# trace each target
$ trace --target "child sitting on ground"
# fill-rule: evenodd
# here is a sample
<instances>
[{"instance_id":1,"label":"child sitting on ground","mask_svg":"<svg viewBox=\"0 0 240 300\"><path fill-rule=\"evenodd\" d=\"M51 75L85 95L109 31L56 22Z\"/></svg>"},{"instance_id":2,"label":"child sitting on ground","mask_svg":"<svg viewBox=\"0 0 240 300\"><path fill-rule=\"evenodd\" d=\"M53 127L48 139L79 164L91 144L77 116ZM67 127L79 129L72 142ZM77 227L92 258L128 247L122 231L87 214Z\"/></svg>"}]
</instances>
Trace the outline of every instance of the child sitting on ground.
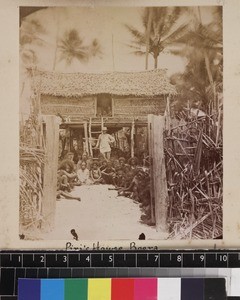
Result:
<instances>
[{"instance_id":1,"label":"child sitting on ground","mask_svg":"<svg viewBox=\"0 0 240 300\"><path fill-rule=\"evenodd\" d=\"M90 156L89 158L87 154L85 151L82 155L82 156L79 160L76 166L76 170L79 170L81 167L81 163L84 162L86 163L86 167L89 171L90 169L92 161Z\"/></svg>"},{"instance_id":2,"label":"child sitting on ground","mask_svg":"<svg viewBox=\"0 0 240 300\"><path fill-rule=\"evenodd\" d=\"M70 161L66 160L65 160L60 164L58 172L59 177L60 176L62 176L62 181L65 185L68 184L67 189L69 193L73 188L75 184L76 178L77 180L77 175L74 171L74 165L72 165Z\"/></svg>"},{"instance_id":3,"label":"child sitting on ground","mask_svg":"<svg viewBox=\"0 0 240 300\"><path fill-rule=\"evenodd\" d=\"M126 180L125 178L123 169L120 167L119 166L116 170L115 176L113 176L113 183L116 189L118 189L126 187Z\"/></svg>"},{"instance_id":4,"label":"child sitting on ground","mask_svg":"<svg viewBox=\"0 0 240 300\"><path fill-rule=\"evenodd\" d=\"M93 183L94 184L98 184L102 183L103 185L104 181L105 180L103 180L101 172L98 166L98 164L99 163L95 162L92 164L92 168L90 172L90 177Z\"/></svg>"},{"instance_id":5,"label":"child sitting on ground","mask_svg":"<svg viewBox=\"0 0 240 300\"><path fill-rule=\"evenodd\" d=\"M88 168L87 170L87 163L84 161L83 161L80 166L80 168L77 172L78 180L78 184L80 185L84 185L92 183L90 181L90 173Z\"/></svg>"},{"instance_id":6,"label":"child sitting on ground","mask_svg":"<svg viewBox=\"0 0 240 300\"><path fill-rule=\"evenodd\" d=\"M62 196L67 199L72 199L76 200L81 201L81 198L79 197L72 196L68 191L70 190L70 186L69 185L67 176L64 174L63 170L59 170L57 176L58 176L57 181L57 193L56 195L57 199L60 199L61 195Z\"/></svg>"}]
</instances>

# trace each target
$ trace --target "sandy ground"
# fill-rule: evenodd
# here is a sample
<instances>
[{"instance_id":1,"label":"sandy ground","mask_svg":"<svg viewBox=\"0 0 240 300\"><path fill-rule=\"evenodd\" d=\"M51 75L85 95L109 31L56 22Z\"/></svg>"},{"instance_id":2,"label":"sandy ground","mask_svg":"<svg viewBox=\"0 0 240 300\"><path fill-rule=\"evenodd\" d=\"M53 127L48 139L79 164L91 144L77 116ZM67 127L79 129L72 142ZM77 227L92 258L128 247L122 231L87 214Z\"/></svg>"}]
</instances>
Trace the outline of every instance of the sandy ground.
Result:
<instances>
[{"instance_id":1,"label":"sandy ground","mask_svg":"<svg viewBox=\"0 0 240 300\"><path fill-rule=\"evenodd\" d=\"M147 239L159 239L159 233L156 232L155 228L140 223L141 212L138 204L133 202L133 200L125 197L117 197L117 191L112 190L108 190L108 188L113 186L102 185L87 186L75 187L71 194L81 196L81 202L74 200L70 200L62 198L57 202L56 211L55 229L51 232L43 236L44 239L67 240L72 240L71 229L75 229L75 230L79 237L79 240L137 240L140 234L144 233Z\"/></svg>"}]
</instances>

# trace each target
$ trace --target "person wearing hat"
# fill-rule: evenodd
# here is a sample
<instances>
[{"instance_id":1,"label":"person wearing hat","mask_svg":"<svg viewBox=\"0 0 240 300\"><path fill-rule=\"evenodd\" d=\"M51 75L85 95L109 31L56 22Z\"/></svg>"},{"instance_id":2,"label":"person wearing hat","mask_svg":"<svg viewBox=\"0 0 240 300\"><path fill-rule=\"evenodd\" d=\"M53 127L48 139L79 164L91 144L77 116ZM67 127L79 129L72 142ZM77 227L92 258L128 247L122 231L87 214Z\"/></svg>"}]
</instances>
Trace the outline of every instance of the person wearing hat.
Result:
<instances>
[{"instance_id":1,"label":"person wearing hat","mask_svg":"<svg viewBox=\"0 0 240 300\"><path fill-rule=\"evenodd\" d=\"M111 144L115 142L115 141L114 137L107 133L107 127L102 127L102 133L99 135L97 143L95 148L97 148L99 147L100 152L103 156L105 159L109 160L111 155Z\"/></svg>"}]
</instances>

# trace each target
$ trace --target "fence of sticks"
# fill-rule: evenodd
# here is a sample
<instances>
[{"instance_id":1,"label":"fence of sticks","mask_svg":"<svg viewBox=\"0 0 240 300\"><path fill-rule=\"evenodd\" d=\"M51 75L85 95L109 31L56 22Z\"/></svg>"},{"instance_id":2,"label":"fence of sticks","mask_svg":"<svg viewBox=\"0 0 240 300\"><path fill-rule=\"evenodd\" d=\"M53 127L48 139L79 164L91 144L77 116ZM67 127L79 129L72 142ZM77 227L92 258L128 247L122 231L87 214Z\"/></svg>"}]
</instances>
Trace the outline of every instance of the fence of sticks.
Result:
<instances>
[{"instance_id":1,"label":"fence of sticks","mask_svg":"<svg viewBox=\"0 0 240 300\"><path fill-rule=\"evenodd\" d=\"M164 142L165 152L165 159L167 174L167 180L169 196L168 215L168 221L170 228L170 232L169 239L215 239L221 237L222 233L222 226L223 218L222 214L223 196L223 173L222 150L222 107L213 115L204 114L192 116L190 111L181 114L181 119L175 122L175 126L172 122L170 129L166 129Z\"/></svg>"},{"instance_id":2,"label":"fence of sticks","mask_svg":"<svg viewBox=\"0 0 240 300\"><path fill-rule=\"evenodd\" d=\"M43 146L43 140L36 116L33 115L23 123L22 121L20 124L20 164L19 173L20 171L20 188L19 195L20 199L19 212L20 234L25 236L28 239L35 238L36 233L40 230L42 220L42 216L41 212L42 208L43 184L43 172L45 156L45 152Z\"/></svg>"}]
</instances>

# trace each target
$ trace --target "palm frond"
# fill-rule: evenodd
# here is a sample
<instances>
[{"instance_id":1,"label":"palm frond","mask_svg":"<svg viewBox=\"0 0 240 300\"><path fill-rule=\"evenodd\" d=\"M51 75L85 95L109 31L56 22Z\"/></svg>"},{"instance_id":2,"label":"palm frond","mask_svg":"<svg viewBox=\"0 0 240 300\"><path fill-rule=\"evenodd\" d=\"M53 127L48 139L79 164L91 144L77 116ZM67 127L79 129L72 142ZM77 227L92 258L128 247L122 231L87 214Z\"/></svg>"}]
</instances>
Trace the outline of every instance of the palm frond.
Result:
<instances>
[{"instance_id":1,"label":"palm frond","mask_svg":"<svg viewBox=\"0 0 240 300\"><path fill-rule=\"evenodd\" d=\"M166 48L166 46L178 41L180 39L186 35L188 34L189 30L189 26L186 24L184 24L179 27L173 32L165 38L164 39L162 42L162 43Z\"/></svg>"},{"instance_id":2,"label":"palm frond","mask_svg":"<svg viewBox=\"0 0 240 300\"><path fill-rule=\"evenodd\" d=\"M136 50L140 50L141 48L141 46L135 43L129 44L127 43L123 44L129 48L136 49Z\"/></svg>"},{"instance_id":3,"label":"palm frond","mask_svg":"<svg viewBox=\"0 0 240 300\"><path fill-rule=\"evenodd\" d=\"M155 35L158 34L160 36L162 36L163 31L164 27L166 24L166 20L168 16L167 9L167 7L160 7L162 8L157 8L154 10L153 17L153 31Z\"/></svg>"},{"instance_id":4,"label":"palm frond","mask_svg":"<svg viewBox=\"0 0 240 300\"><path fill-rule=\"evenodd\" d=\"M141 45L145 45L146 43L146 38L145 33L142 33L138 30L132 26L126 24L125 26L131 34L134 39L134 41Z\"/></svg>"},{"instance_id":5,"label":"palm frond","mask_svg":"<svg viewBox=\"0 0 240 300\"><path fill-rule=\"evenodd\" d=\"M131 53L138 56L142 56L146 55L146 52L138 50L139 51L132 51Z\"/></svg>"},{"instance_id":6,"label":"palm frond","mask_svg":"<svg viewBox=\"0 0 240 300\"><path fill-rule=\"evenodd\" d=\"M179 7L168 7L166 12L166 16L164 19L164 25L161 30L161 36L163 36L164 37L170 33L174 26L178 21L179 20L183 10Z\"/></svg>"}]
</instances>

